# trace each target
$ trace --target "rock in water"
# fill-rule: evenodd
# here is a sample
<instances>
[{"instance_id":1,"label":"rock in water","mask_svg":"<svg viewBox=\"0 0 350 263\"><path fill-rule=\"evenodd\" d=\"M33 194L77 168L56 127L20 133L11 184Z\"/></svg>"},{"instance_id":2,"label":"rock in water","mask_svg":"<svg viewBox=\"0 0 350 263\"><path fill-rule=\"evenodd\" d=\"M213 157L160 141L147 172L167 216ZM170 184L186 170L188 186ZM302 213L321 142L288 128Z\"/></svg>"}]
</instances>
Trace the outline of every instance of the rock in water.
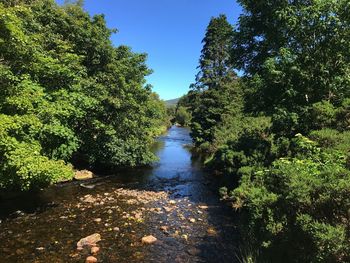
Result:
<instances>
[{"instance_id":1,"label":"rock in water","mask_svg":"<svg viewBox=\"0 0 350 263\"><path fill-rule=\"evenodd\" d=\"M88 263L97 263L98 261L96 260L98 259L92 256L88 256L90 257L87 257L85 262Z\"/></svg>"},{"instance_id":2,"label":"rock in water","mask_svg":"<svg viewBox=\"0 0 350 263\"><path fill-rule=\"evenodd\" d=\"M85 180L93 178L93 173L90 171L86 170L82 170L80 171L76 171L74 177L77 180Z\"/></svg>"},{"instance_id":3,"label":"rock in water","mask_svg":"<svg viewBox=\"0 0 350 263\"><path fill-rule=\"evenodd\" d=\"M168 232L168 226L162 226L161 225L160 230L164 232Z\"/></svg>"},{"instance_id":4,"label":"rock in water","mask_svg":"<svg viewBox=\"0 0 350 263\"><path fill-rule=\"evenodd\" d=\"M143 237L141 241L143 244L147 244L147 245L155 243L157 240L157 238L153 237L155 236L150 235L148 236Z\"/></svg>"},{"instance_id":5,"label":"rock in water","mask_svg":"<svg viewBox=\"0 0 350 263\"><path fill-rule=\"evenodd\" d=\"M79 240L81 241L77 242L77 248L78 250L82 250L85 246L92 247L96 245L97 243L97 242L101 241L101 235L97 233L91 235L81 239Z\"/></svg>"},{"instance_id":6,"label":"rock in water","mask_svg":"<svg viewBox=\"0 0 350 263\"><path fill-rule=\"evenodd\" d=\"M94 189L95 187L95 185L87 185L82 183L82 184L79 185L82 187L88 189Z\"/></svg>"}]
</instances>

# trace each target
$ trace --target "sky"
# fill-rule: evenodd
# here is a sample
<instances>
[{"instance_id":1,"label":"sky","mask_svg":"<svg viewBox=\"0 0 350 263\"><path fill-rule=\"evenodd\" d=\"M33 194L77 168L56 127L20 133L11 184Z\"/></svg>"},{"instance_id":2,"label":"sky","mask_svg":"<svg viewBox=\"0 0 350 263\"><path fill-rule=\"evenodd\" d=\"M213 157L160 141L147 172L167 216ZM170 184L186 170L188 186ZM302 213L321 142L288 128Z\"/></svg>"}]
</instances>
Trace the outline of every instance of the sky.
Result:
<instances>
[{"instance_id":1,"label":"sky","mask_svg":"<svg viewBox=\"0 0 350 263\"><path fill-rule=\"evenodd\" d=\"M114 46L123 45L130 46L134 52L148 53L147 65L153 70L153 74L147 77L147 82L153 86L153 90L159 94L161 99L167 100L177 98L187 93L189 89L189 85L194 82L201 50L206 28L211 18L223 13L227 16L230 23L235 24L241 11L241 9L235 0L85 0L84 8L92 15L99 14L105 14L105 18L109 27L118 29L118 33L112 36ZM56 0L61 5L65 0Z\"/></svg>"}]
</instances>

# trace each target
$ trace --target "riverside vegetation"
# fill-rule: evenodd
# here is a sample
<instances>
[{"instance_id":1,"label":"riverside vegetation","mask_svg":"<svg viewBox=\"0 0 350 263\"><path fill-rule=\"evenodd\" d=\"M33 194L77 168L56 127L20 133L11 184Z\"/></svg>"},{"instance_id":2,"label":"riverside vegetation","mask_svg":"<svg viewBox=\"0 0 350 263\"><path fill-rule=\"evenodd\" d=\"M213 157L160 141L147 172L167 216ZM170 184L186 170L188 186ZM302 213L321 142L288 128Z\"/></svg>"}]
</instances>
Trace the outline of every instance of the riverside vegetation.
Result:
<instances>
[{"instance_id":1,"label":"riverside vegetation","mask_svg":"<svg viewBox=\"0 0 350 263\"><path fill-rule=\"evenodd\" d=\"M54 0L0 0L0 185L2 189L28 190L73 178L73 167L70 163L79 163L87 167L112 167L145 165L155 160L155 156L150 149L154 137L164 131L167 125L167 116L164 104L145 82L145 77L152 72L145 64L146 55L133 53L129 47L124 46L114 47L109 37L117 31L107 28L103 14L90 17L83 9L81 0L76 3L67 2L64 6L57 5Z\"/></svg>"},{"instance_id":2,"label":"riverside vegetation","mask_svg":"<svg viewBox=\"0 0 350 263\"><path fill-rule=\"evenodd\" d=\"M206 166L227 175L237 185L233 189L224 187L220 190L223 197L232 202L232 206L239 211L242 245L240 258L242 262L350 262L350 231L349 227L350 195L350 49L350 2L346 0L276 1L239 0L243 10L236 27L231 26L224 15L212 19L207 29L199 65L200 71L187 96L190 102L189 110L192 117L190 124L193 141L199 150L206 155Z\"/></svg>"},{"instance_id":3,"label":"riverside vegetation","mask_svg":"<svg viewBox=\"0 0 350 263\"><path fill-rule=\"evenodd\" d=\"M227 176L236 187L220 189L221 194L239 213L242 248L240 258L241 262L350 262L350 152L350 2L346 0L238 0L244 10L236 27L230 25L224 15L212 19L207 29L196 81L173 113L180 125L190 125L194 145L206 156L206 166ZM59 6L52 0L0 0L0 188L10 190L28 190L71 179L73 175L73 165L77 164L92 168L146 165L156 159L149 147L168 123L167 111L164 105L145 82L145 76L151 73L145 63L146 55L134 53L126 46L114 47L109 37L116 31L108 29L103 15L91 17L82 9L80 1ZM10 232L3 232L10 240L15 241ZM59 220L56 214L51 220Z\"/></svg>"}]
</instances>

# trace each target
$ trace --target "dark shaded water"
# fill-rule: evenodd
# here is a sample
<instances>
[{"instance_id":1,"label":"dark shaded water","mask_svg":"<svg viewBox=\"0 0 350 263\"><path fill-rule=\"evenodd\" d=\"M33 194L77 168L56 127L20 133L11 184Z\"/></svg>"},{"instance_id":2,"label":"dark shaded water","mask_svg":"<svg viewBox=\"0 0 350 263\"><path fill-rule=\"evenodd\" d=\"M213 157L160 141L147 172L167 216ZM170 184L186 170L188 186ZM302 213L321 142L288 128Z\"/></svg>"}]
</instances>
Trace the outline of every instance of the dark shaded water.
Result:
<instances>
[{"instance_id":1,"label":"dark shaded water","mask_svg":"<svg viewBox=\"0 0 350 263\"><path fill-rule=\"evenodd\" d=\"M218 179L208 175L204 172L199 162L193 159L188 147L191 142L187 129L172 126L167 135L160 138L155 149L160 160L150 168L134 169L111 176L88 181L69 183L55 186L35 194L28 194L16 199L2 200L0 204L0 241L0 262L85 262L85 258L89 255L89 250L76 251L76 243L81 238L98 232L103 240L98 243L101 252L96 256L99 262L235 262L237 233L231 208L219 202L217 191L220 184ZM151 245L142 245L141 238L148 235L154 235L159 241Z\"/></svg>"}]
</instances>

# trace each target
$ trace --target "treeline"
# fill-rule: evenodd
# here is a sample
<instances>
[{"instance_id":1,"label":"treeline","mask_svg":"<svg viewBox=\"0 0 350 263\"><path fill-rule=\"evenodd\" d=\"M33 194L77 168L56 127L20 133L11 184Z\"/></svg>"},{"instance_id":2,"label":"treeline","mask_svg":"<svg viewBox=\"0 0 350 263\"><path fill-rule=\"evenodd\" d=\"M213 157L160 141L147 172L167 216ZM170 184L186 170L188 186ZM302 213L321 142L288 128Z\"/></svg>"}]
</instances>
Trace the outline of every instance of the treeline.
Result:
<instances>
[{"instance_id":1,"label":"treeline","mask_svg":"<svg viewBox=\"0 0 350 263\"><path fill-rule=\"evenodd\" d=\"M240 0L243 11L236 26L230 25L224 15L212 19L207 29L200 61L200 71L187 96L190 101L192 138L197 148L207 156L206 165L230 177L237 186L233 189L221 188L222 195L232 202L233 207L239 211L242 240L241 262L350 262L350 65L350 2L346 0L292 1L278 0Z\"/></svg>"},{"instance_id":2,"label":"treeline","mask_svg":"<svg viewBox=\"0 0 350 263\"><path fill-rule=\"evenodd\" d=\"M176 104L177 105L169 105L167 108L167 113L172 124L179 125L183 127L188 127L190 123L191 119L190 106L190 102L188 98L189 97L185 95L180 98Z\"/></svg>"},{"instance_id":3,"label":"treeline","mask_svg":"<svg viewBox=\"0 0 350 263\"><path fill-rule=\"evenodd\" d=\"M0 188L26 190L73 178L73 168L70 163L80 162L89 167L111 167L145 165L156 159L150 149L154 137L158 135L166 125L167 116L164 104L145 82L145 76L152 72L145 63L147 55L133 53L129 47L124 46L114 47L109 37L117 31L108 28L103 15L89 16L81 6L81 1L74 3L67 2L64 6L57 5L54 0L0 0Z\"/></svg>"}]
</instances>

